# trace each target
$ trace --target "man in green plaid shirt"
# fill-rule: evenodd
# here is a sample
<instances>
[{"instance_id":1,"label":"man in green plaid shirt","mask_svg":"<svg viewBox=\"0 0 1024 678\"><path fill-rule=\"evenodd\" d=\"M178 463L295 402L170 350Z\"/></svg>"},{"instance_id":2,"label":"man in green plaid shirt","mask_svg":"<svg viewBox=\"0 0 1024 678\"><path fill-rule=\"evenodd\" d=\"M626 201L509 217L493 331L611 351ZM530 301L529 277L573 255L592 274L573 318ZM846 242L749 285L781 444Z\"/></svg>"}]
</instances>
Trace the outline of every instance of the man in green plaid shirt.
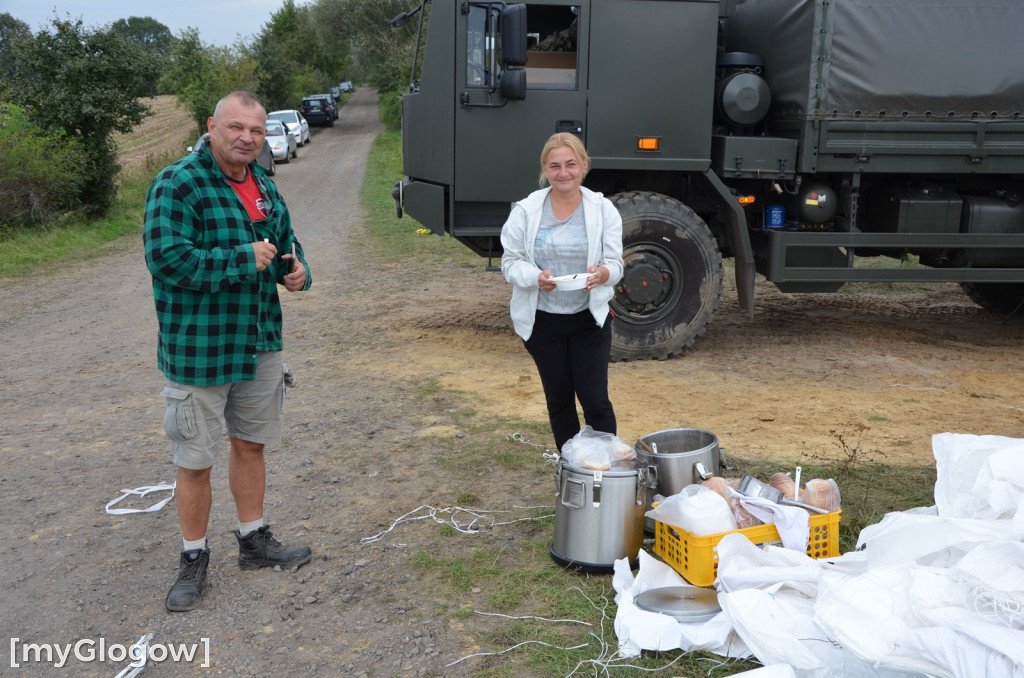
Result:
<instances>
[{"instance_id":1,"label":"man in green plaid shirt","mask_svg":"<svg viewBox=\"0 0 1024 678\"><path fill-rule=\"evenodd\" d=\"M302 249L295 236L285 202L256 160L266 138L266 111L257 98L246 92L234 92L221 99L208 123L209 141L197 151L164 169L154 180L147 194L144 229L145 258L152 280L159 329L158 366L167 378L164 426L178 468L175 493L183 541L179 574L165 601L169 612L198 608L207 574L209 555L206 535L212 503L211 472L225 427L230 440L229 483L238 514L238 562L242 569L279 566L292 569L312 560L309 546L286 547L275 539L262 519L266 477L263 446L280 443L284 397L282 313L277 285L291 292L309 289L312 279Z\"/></svg>"}]
</instances>

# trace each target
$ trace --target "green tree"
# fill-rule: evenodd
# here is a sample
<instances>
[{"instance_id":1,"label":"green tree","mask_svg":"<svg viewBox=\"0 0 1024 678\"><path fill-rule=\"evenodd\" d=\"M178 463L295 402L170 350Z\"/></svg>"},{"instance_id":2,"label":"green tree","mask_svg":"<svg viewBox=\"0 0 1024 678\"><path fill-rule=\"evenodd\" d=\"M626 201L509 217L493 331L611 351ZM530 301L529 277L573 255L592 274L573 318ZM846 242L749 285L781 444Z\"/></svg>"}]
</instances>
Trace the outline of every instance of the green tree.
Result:
<instances>
[{"instance_id":1,"label":"green tree","mask_svg":"<svg viewBox=\"0 0 1024 678\"><path fill-rule=\"evenodd\" d=\"M150 17L137 17L133 16L126 19L120 19L111 24L111 31L124 37L130 41L149 51L156 57L159 70L150 83L151 94L156 95L158 91L157 87L164 60L170 49L173 41L173 35L167 26Z\"/></svg>"},{"instance_id":2,"label":"green tree","mask_svg":"<svg viewBox=\"0 0 1024 678\"><path fill-rule=\"evenodd\" d=\"M173 34L167 26L150 17L137 17L133 16L126 19L120 19L111 24L111 31L124 37L137 44L150 50L157 56L162 58L167 54L173 41Z\"/></svg>"},{"instance_id":3,"label":"green tree","mask_svg":"<svg viewBox=\"0 0 1024 678\"><path fill-rule=\"evenodd\" d=\"M86 29L80 21L52 19L51 30L43 30L31 40L18 41L15 47L15 86L9 88L7 94L11 101L24 107L31 120L48 133L63 131L68 137L78 139L85 154L84 182L80 192L80 201L94 213L105 213L115 196L118 165L113 134L130 132L150 111L139 99L149 95L149 85L157 68L154 55L109 29Z\"/></svg>"},{"instance_id":4,"label":"green tree","mask_svg":"<svg viewBox=\"0 0 1024 678\"><path fill-rule=\"evenodd\" d=\"M214 49L204 46L199 37L198 29L190 27L183 30L173 42L160 84L161 90L176 94L180 103L187 108L196 124L197 135L207 129L207 119L211 116L217 101L222 95L217 71L218 55Z\"/></svg>"},{"instance_id":5,"label":"green tree","mask_svg":"<svg viewBox=\"0 0 1024 678\"><path fill-rule=\"evenodd\" d=\"M239 43L232 48L206 45L200 40L197 28L190 27L185 29L173 40L160 82L161 91L177 95L180 104L187 108L195 122L197 135L207 130L207 120L212 114L218 100L227 93L238 90L257 92L260 81L260 65L255 50Z\"/></svg>"},{"instance_id":6,"label":"green tree","mask_svg":"<svg viewBox=\"0 0 1024 678\"><path fill-rule=\"evenodd\" d=\"M30 121L21 108L13 105L0 105L0 240L4 235L4 228L20 224L43 223L54 215L74 208L85 176L82 170L84 158L77 140L67 138L62 131L48 135Z\"/></svg>"},{"instance_id":7,"label":"green tree","mask_svg":"<svg viewBox=\"0 0 1024 678\"><path fill-rule=\"evenodd\" d=\"M0 96L15 74L15 46L21 40L30 39L32 35L29 25L6 12L0 14Z\"/></svg>"},{"instance_id":8,"label":"green tree","mask_svg":"<svg viewBox=\"0 0 1024 678\"><path fill-rule=\"evenodd\" d=\"M368 83L382 93L407 91L414 55L418 21L414 21L399 29L393 29L388 26L389 20L403 11L409 11L411 3L407 0L320 0L339 4L342 8L337 11L342 19L345 34L350 42L360 74L360 79Z\"/></svg>"}]
</instances>

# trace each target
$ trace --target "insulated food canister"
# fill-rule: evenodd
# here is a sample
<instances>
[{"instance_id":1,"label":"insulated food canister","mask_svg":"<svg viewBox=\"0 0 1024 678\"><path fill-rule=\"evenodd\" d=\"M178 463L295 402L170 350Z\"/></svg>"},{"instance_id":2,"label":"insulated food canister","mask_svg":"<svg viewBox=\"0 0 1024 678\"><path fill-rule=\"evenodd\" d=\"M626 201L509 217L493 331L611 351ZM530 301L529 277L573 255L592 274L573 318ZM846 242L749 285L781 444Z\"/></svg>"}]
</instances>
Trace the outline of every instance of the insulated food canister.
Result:
<instances>
[{"instance_id":1,"label":"insulated food canister","mask_svg":"<svg viewBox=\"0 0 1024 678\"><path fill-rule=\"evenodd\" d=\"M550 551L553 559L565 567L594 572L612 572L614 561L628 557L631 566L635 567L643 539L643 526L648 480L647 466L634 460L621 460L602 470L571 466L560 460L555 476L557 489L554 541Z\"/></svg>"}]
</instances>

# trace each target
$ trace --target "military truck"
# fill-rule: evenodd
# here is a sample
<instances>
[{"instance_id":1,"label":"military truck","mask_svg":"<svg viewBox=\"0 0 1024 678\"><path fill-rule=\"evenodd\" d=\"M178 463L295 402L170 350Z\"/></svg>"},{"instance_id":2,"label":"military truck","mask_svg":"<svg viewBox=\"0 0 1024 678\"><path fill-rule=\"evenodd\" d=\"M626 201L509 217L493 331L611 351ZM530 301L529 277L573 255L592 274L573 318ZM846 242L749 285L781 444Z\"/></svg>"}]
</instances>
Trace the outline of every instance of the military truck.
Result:
<instances>
[{"instance_id":1,"label":"military truck","mask_svg":"<svg viewBox=\"0 0 1024 678\"><path fill-rule=\"evenodd\" d=\"M757 273L784 292L834 292L850 281L956 281L981 306L995 313L1014 313L1024 302L1024 45L1024 3L995 0L550 0L510 5L497 1L433 0L393 19L394 27L420 13L416 59L402 111L403 178L393 189L400 217L404 211L434 232L454 237L485 258L501 256L500 231L513 203L537 187L540 148L551 133L568 130L582 137L592 158L585 185L610 197L622 215L625 271L613 301L613 360L664 359L690 346L712 320L723 293L723 257L734 259L738 304L752 316Z\"/></svg>"}]
</instances>

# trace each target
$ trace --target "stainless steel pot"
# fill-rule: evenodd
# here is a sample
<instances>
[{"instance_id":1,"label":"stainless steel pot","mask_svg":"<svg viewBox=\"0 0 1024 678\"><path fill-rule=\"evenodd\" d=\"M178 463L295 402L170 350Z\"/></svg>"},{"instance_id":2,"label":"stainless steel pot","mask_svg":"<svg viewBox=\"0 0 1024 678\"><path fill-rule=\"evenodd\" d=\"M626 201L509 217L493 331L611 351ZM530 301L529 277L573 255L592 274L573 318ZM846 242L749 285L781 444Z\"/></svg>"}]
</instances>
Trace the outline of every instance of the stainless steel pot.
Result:
<instances>
[{"instance_id":1,"label":"stainless steel pot","mask_svg":"<svg viewBox=\"0 0 1024 678\"><path fill-rule=\"evenodd\" d=\"M557 489L554 541L550 551L553 560L566 567L593 572L611 572L615 561L627 557L634 568L643 540L643 524L648 486L648 471L645 465L630 461L617 462L610 469L601 471L571 466L560 460L555 476Z\"/></svg>"},{"instance_id":2,"label":"stainless steel pot","mask_svg":"<svg viewBox=\"0 0 1024 678\"><path fill-rule=\"evenodd\" d=\"M725 463L724 452L721 448L717 436L707 431L696 429L670 429L642 436L633 447L638 459L650 468L650 486L653 491L648 493L646 509L650 509L654 494L659 494L666 497L676 494L688 485L698 483L714 475L719 475ZM654 531L653 521L647 521L646 530Z\"/></svg>"}]
</instances>

